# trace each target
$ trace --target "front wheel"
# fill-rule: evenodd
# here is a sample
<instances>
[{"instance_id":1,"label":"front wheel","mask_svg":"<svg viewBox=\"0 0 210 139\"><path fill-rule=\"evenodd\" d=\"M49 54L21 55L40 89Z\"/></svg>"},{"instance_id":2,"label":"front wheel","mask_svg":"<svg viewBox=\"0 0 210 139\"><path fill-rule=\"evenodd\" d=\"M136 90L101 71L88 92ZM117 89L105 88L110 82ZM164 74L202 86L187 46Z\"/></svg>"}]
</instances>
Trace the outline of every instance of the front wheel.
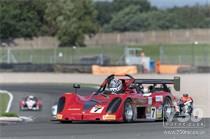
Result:
<instances>
[{"instance_id":1,"label":"front wheel","mask_svg":"<svg viewBox=\"0 0 210 139\"><path fill-rule=\"evenodd\" d=\"M124 103L124 109L123 116L124 122L132 122L133 121L134 113L134 109L132 103L132 101L128 99L128 101L127 99Z\"/></svg>"},{"instance_id":2,"label":"front wheel","mask_svg":"<svg viewBox=\"0 0 210 139\"><path fill-rule=\"evenodd\" d=\"M19 107L19 111L23 111L23 109L20 105Z\"/></svg>"}]
</instances>

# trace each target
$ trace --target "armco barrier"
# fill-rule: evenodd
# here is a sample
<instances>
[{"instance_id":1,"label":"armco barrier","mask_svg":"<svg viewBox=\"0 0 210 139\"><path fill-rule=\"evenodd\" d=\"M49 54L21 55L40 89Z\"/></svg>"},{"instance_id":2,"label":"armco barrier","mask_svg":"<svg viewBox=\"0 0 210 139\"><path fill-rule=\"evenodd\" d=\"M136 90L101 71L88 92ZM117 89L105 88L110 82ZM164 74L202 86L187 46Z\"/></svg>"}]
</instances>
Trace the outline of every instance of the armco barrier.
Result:
<instances>
[{"instance_id":1,"label":"armco barrier","mask_svg":"<svg viewBox=\"0 0 210 139\"><path fill-rule=\"evenodd\" d=\"M59 72L76 73L91 73L91 65L81 65L63 64L37 64L24 63L20 64L0 64L0 72Z\"/></svg>"},{"instance_id":2,"label":"armco barrier","mask_svg":"<svg viewBox=\"0 0 210 139\"><path fill-rule=\"evenodd\" d=\"M54 69L53 65L47 64L16 64L12 66L14 67L13 68L12 71L17 72L53 72L54 70Z\"/></svg>"},{"instance_id":3,"label":"armco barrier","mask_svg":"<svg viewBox=\"0 0 210 139\"><path fill-rule=\"evenodd\" d=\"M83 65L77 64L79 65L73 64L57 64L52 66L54 67L54 72L58 72L73 73L91 73L91 65Z\"/></svg>"},{"instance_id":4,"label":"armco barrier","mask_svg":"<svg viewBox=\"0 0 210 139\"><path fill-rule=\"evenodd\" d=\"M191 66L187 65L161 65L163 64L159 65L159 73L162 74L173 74L180 73L180 69L184 72L182 73L186 73L185 70L187 70L191 69Z\"/></svg>"}]
</instances>

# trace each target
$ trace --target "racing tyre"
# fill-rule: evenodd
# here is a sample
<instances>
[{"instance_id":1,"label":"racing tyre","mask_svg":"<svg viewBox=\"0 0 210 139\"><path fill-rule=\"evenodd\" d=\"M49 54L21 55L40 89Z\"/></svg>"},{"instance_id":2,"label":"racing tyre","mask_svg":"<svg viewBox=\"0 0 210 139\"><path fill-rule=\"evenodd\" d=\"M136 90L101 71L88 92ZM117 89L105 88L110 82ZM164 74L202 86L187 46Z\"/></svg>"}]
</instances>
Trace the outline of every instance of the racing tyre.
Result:
<instances>
[{"instance_id":1,"label":"racing tyre","mask_svg":"<svg viewBox=\"0 0 210 139\"><path fill-rule=\"evenodd\" d=\"M42 107L40 106L38 109L38 111L42 111Z\"/></svg>"},{"instance_id":2,"label":"racing tyre","mask_svg":"<svg viewBox=\"0 0 210 139\"><path fill-rule=\"evenodd\" d=\"M124 103L124 109L123 116L124 122L132 122L133 121L134 113L134 109L132 103L133 102L129 99L127 99Z\"/></svg>"},{"instance_id":3,"label":"racing tyre","mask_svg":"<svg viewBox=\"0 0 210 139\"><path fill-rule=\"evenodd\" d=\"M19 111L23 111L22 107L20 105L19 110Z\"/></svg>"},{"instance_id":4,"label":"racing tyre","mask_svg":"<svg viewBox=\"0 0 210 139\"><path fill-rule=\"evenodd\" d=\"M174 110L171 99L167 97L166 97L163 104L163 120L168 121L169 120L173 120L170 118L174 118L171 116L174 114Z\"/></svg>"}]
</instances>

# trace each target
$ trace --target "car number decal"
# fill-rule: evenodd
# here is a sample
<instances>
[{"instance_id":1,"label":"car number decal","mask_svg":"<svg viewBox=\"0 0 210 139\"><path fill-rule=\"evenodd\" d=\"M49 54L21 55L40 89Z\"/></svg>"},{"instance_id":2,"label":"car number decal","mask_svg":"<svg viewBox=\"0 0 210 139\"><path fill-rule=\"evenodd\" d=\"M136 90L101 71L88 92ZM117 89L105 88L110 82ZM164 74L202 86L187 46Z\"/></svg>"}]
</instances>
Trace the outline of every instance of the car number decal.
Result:
<instances>
[{"instance_id":1,"label":"car number decal","mask_svg":"<svg viewBox=\"0 0 210 139\"><path fill-rule=\"evenodd\" d=\"M156 107L151 107L151 119L156 119Z\"/></svg>"},{"instance_id":2,"label":"car number decal","mask_svg":"<svg viewBox=\"0 0 210 139\"><path fill-rule=\"evenodd\" d=\"M93 107L90 111L92 113L101 113L102 112L104 107L98 106L97 105Z\"/></svg>"}]
</instances>

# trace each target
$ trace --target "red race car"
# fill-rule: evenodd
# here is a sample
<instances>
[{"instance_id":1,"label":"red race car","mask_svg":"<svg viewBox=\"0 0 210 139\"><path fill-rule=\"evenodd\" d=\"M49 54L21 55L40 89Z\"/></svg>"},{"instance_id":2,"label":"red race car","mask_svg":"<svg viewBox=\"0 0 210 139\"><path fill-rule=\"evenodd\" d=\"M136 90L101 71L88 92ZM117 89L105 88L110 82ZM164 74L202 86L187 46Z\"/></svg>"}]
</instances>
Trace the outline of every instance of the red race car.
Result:
<instances>
[{"instance_id":1,"label":"red race car","mask_svg":"<svg viewBox=\"0 0 210 139\"><path fill-rule=\"evenodd\" d=\"M77 94L77 91L73 92L66 93L59 98L58 105L57 113L56 117L58 121L62 122L83 121L109 121L128 122L144 120L155 120L168 119L170 115L176 112L173 105L174 97L171 92L171 91L167 85L171 84L174 85L175 90L178 91L180 90L180 78L176 77L173 79L136 79L129 75L109 75L105 80L97 91L88 96L82 96ZM80 85L74 85L74 88L80 88Z\"/></svg>"}]
</instances>

